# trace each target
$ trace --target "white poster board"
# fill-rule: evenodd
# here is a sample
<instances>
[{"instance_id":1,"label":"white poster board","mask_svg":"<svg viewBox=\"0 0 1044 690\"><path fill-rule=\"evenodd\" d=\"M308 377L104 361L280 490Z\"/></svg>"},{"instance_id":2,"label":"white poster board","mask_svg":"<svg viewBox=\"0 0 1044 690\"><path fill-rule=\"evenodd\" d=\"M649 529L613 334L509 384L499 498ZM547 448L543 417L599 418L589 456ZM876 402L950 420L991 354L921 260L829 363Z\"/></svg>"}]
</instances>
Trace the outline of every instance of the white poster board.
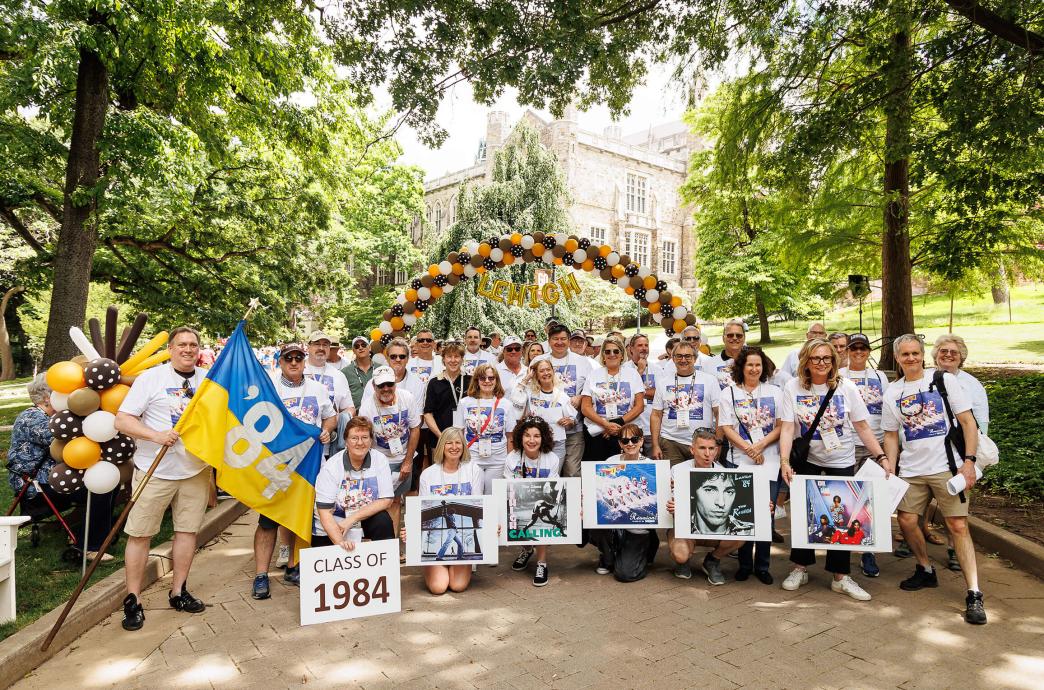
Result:
<instances>
[{"instance_id":1,"label":"white poster board","mask_svg":"<svg viewBox=\"0 0 1044 690\"><path fill-rule=\"evenodd\" d=\"M668 528L673 526L673 519L666 509L671 490L670 462L665 460L640 460L628 462L586 462L581 464L581 474L583 490L583 525L585 529Z\"/></svg>"},{"instance_id":2,"label":"white poster board","mask_svg":"<svg viewBox=\"0 0 1044 690\"><path fill-rule=\"evenodd\" d=\"M791 533L792 547L829 550L842 550L862 552L890 552L892 548L891 525L891 491L883 480L815 475L795 475L791 483Z\"/></svg>"},{"instance_id":3,"label":"white poster board","mask_svg":"<svg viewBox=\"0 0 1044 690\"><path fill-rule=\"evenodd\" d=\"M884 469L873 460L868 459L855 475L858 478L864 478L879 479L885 482L890 495L890 504L889 515L894 514L898 506L909 487L909 483L899 477L898 475L892 474L886 477Z\"/></svg>"},{"instance_id":4,"label":"white poster board","mask_svg":"<svg viewBox=\"0 0 1044 690\"><path fill-rule=\"evenodd\" d=\"M389 540L356 543L355 550L349 552L338 546L308 548L300 552L300 610L301 626L397 612L401 612L399 553L397 540Z\"/></svg>"},{"instance_id":5,"label":"white poster board","mask_svg":"<svg viewBox=\"0 0 1044 690\"><path fill-rule=\"evenodd\" d=\"M493 496L411 496L406 498L406 563L410 566L496 564L498 559L496 503Z\"/></svg>"},{"instance_id":6,"label":"white poster board","mask_svg":"<svg viewBox=\"0 0 1044 690\"><path fill-rule=\"evenodd\" d=\"M548 478L518 478L493 480L493 494L499 508L500 544L510 545L580 544L582 539L581 506L581 480L575 477L569 478L552 477Z\"/></svg>"},{"instance_id":7,"label":"white poster board","mask_svg":"<svg viewBox=\"0 0 1044 690\"><path fill-rule=\"evenodd\" d=\"M675 504L675 536L688 539L714 539L734 541L772 541L772 516L769 510L769 476L763 467L750 466L732 469L719 467L707 468L692 468L676 475L677 481L674 488Z\"/></svg>"}]
</instances>

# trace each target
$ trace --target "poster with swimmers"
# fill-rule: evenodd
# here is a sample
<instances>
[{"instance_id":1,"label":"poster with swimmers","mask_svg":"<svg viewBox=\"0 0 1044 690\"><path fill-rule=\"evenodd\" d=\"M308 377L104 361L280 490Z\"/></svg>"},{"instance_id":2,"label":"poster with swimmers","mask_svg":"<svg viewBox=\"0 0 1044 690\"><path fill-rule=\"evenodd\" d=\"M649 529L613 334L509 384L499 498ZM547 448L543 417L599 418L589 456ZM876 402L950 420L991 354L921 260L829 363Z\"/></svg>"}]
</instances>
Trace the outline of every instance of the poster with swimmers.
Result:
<instances>
[{"instance_id":1,"label":"poster with swimmers","mask_svg":"<svg viewBox=\"0 0 1044 690\"><path fill-rule=\"evenodd\" d=\"M500 509L500 544L507 545L580 544L582 539L581 506L581 480L577 478L553 478L518 478L493 480L493 494Z\"/></svg>"},{"instance_id":2,"label":"poster with swimmers","mask_svg":"<svg viewBox=\"0 0 1044 690\"><path fill-rule=\"evenodd\" d=\"M714 468L692 468L678 476L682 479L675 484L675 534L682 539L714 539L734 541L771 541L772 517L769 511L769 476L759 467L745 467L736 469Z\"/></svg>"},{"instance_id":3,"label":"poster with swimmers","mask_svg":"<svg viewBox=\"0 0 1044 690\"><path fill-rule=\"evenodd\" d=\"M791 539L794 548L809 548L823 550L841 550L863 552L890 552L892 547L890 503L891 491L882 478L851 478L796 475L791 482Z\"/></svg>"},{"instance_id":4,"label":"poster with swimmers","mask_svg":"<svg viewBox=\"0 0 1044 690\"><path fill-rule=\"evenodd\" d=\"M670 461L641 460L626 462L586 462L581 465L581 475L583 491L583 527L589 529L652 528L670 528L673 524L673 519L666 509L670 494Z\"/></svg>"}]
</instances>

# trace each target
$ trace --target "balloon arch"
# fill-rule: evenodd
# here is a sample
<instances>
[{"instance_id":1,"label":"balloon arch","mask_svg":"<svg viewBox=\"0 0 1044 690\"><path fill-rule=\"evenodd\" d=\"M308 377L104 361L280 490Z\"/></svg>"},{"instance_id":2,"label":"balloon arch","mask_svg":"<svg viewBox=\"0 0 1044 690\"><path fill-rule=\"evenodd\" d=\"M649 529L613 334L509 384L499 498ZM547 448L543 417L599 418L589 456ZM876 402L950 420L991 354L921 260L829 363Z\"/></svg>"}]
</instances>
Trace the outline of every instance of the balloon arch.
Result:
<instances>
[{"instance_id":1,"label":"balloon arch","mask_svg":"<svg viewBox=\"0 0 1044 690\"><path fill-rule=\"evenodd\" d=\"M542 232L526 233L515 232L481 242L471 240L437 264L431 264L425 273L412 279L391 308L385 311L381 323L370 332L372 350L379 353L391 339L407 334L434 302L460 285L489 271L518 263L537 263L570 267L578 271L596 272L602 279L622 286L625 292L647 308L655 322L662 325L668 335L679 333L688 325L695 323L695 318L682 304L682 298L667 291L667 283L659 278L649 267L640 265L607 245L599 245L588 239L562 233L546 234Z\"/></svg>"}]
</instances>

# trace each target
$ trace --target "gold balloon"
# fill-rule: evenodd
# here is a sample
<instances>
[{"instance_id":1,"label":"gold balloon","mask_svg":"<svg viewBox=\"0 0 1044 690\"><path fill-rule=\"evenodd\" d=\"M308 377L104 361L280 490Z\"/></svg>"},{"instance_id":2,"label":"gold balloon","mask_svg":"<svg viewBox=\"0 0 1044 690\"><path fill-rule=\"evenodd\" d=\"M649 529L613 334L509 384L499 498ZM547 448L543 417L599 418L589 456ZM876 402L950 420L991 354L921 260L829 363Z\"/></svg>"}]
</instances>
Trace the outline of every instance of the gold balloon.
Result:
<instances>
[{"instance_id":1,"label":"gold balloon","mask_svg":"<svg viewBox=\"0 0 1044 690\"><path fill-rule=\"evenodd\" d=\"M77 469L86 469L98 462L101 456L101 448L99 444L92 440L84 436L79 436L68 441L63 451L63 461L70 467Z\"/></svg>"},{"instance_id":2,"label":"gold balloon","mask_svg":"<svg viewBox=\"0 0 1044 690\"><path fill-rule=\"evenodd\" d=\"M74 391L68 396L68 409L75 414L84 417L96 411L100 408L102 400L100 395L95 391L89 388L82 388Z\"/></svg>"},{"instance_id":3,"label":"gold balloon","mask_svg":"<svg viewBox=\"0 0 1044 690\"><path fill-rule=\"evenodd\" d=\"M100 392L101 409L116 415L120 406L130 390L130 386L126 385L122 383L118 383Z\"/></svg>"}]
</instances>

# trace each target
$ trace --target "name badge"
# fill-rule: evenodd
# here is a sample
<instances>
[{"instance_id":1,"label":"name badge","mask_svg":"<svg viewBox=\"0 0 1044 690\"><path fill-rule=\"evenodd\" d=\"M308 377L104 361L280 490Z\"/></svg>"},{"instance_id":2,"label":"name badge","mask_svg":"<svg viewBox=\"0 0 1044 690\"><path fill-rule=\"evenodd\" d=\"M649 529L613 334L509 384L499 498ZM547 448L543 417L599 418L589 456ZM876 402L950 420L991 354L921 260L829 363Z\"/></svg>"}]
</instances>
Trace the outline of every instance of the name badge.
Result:
<instances>
[{"instance_id":1,"label":"name badge","mask_svg":"<svg viewBox=\"0 0 1044 690\"><path fill-rule=\"evenodd\" d=\"M835 428L825 428L820 430L820 435L825 448L828 452L838 451L842 446L842 442Z\"/></svg>"},{"instance_id":2,"label":"name badge","mask_svg":"<svg viewBox=\"0 0 1044 690\"><path fill-rule=\"evenodd\" d=\"M483 458L487 458L492 456L492 446L491 439L487 438L480 438L478 443L479 449L479 456Z\"/></svg>"},{"instance_id":3,"label":"name badge","mask_svg":"<svg viewBox=\"0 0 1044 690\"><path fill-rule=\"evenodd\" d=\"M676 422L676 428L679 429L686 430L690 428L689 408L687 407L680 407L677 409Z\"/></svg>"},{"instance_id":4,"label":"name badge","mask_svg":"<svg viewBox=\"0 0 1044 690\"><path fill-rule=\"evenodd\" d=\"M389 447L390 453L394 456L396 456L404 454L404 447L402 443L400 438L396 437L389 438Z\"/></svg>"},{"instance_id":5,"label":"name badge","mask_svg":"<svg viewBox=\"0 0 1044 690\"><path fill-rule=\"evenodd\" d=\"M759 426L750 426L749 429L749 434L751 438L751 442L756 444L757 443L764 439L764 434L763 429Z\"/></svg>"},{"instance_id":6,"label":"name badge","mask_svg":"<svg viewBox=\"0 0 1044 690\"><path fill-rule=\"evenodd\" d=\"M618 413L618 405L615 401L611 403L605 403L605 417L608 419L614 419L620 416Z\"/></svg>"}]
</instances>

